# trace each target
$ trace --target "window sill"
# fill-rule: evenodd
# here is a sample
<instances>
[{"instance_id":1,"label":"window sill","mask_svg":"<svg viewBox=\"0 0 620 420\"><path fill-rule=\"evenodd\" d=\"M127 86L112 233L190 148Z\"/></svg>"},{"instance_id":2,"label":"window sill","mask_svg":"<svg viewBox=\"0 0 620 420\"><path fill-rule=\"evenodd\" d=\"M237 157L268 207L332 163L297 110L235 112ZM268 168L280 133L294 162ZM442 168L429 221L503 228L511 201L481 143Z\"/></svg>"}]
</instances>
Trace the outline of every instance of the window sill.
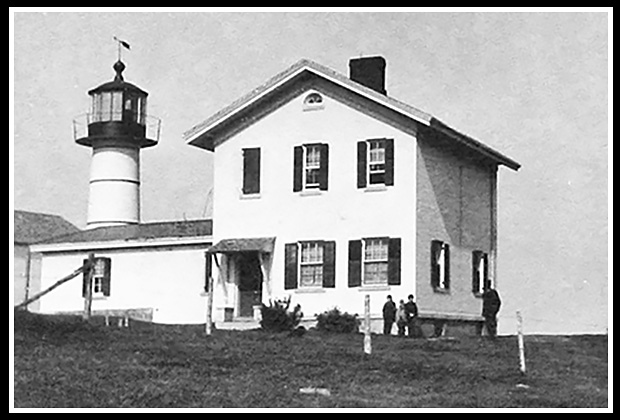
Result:
<instances>
[{"instance_id":1,"label":"window sill","mask_svg":"<svg viewBox=\"0 0 620 420\"><path fill-rule=\"evenodd\" d=\"M484 293L478 292L474 292L472 293L475 298L482 298L483 294Z\"/></svg>"},{"instance_id":2,"label":"window sill","mask_svg":"<svg viewBox=\"0 0 620 420\"><path fill-rule=\"evenodd\" d=\"M259 199L261 198L261 194L260 193L250 194L245 194L241 193L239 197L242 200L246 200Z\"/></svg>"},{"instance_id":3,"label":"window sill","mask_svg":"<svg viewBox=\"0 0 620 420\"><path fill-rule=\"evenodd\" d=\"M450 294L450 290L448 289L436 287L433 288L433 289L435 293L442 294Z\"/></svg>"},{"instance_id":4,"label":"window sill","mask_svg":"<svg viewBox=\"0 0 620 420\"><path fill-rule=\"evenodd\" d=\"M108 296L100 295L96 296L92 296L92 300L95 301L104 301L108 299Z\"/></svg>"},{"instance_id":5,"label":"window sill","mask_svg":"<svg viewBox=\"0 0 620 420\"><path fill-rule=\"evenodd\" d=\"M322 190L318 189L308 189L300 191L299 195L302 196L318 196L323 194Z\"/></svg>"},{"instance_id":6,"label":"window sill","mask_svg":"<svg viewBox=\"0 0 620 420\"><path fill-rule=\"evenodd\" d=\"M306 293L310 294L315 293L324 293L326 292L324 288L311 287L313 288L307 287L309 288L301 288L295 289L295 293L306 294Z\"/></svg>"},{"instance_id":7,"label":"window sill","mask_svg":"<svg viewBox=\"0 0 620 420\"><path fill-rule=\"evenodd\" d=\"M386 191L388 190L387 186L383 185L384 184L380 184L378 185L371 185L367 186L364 190L364 192L379 192Z\"/></svg>"},{"instance_id":8,"label":"window sill","mask_svg":"<svg viewBox=\"0 0 620 420\"><path fill-rule=\"evenodd\" d=\"M387 285L374 285L372 286L368 285L366 286L361 286L357 289L361 292L364 291L389 291L391 290L391 286Z\"/></svg>"},{"instance_id":9,"label":"window sill","mask_svg":"<svg viewBox=\"0 0 620 420\"><path fill-rule=\"evenodd\" d=\"M313 111L322 110L326 107L325 106L324 104L315 104L311 105L303 105L303 110L304 112L309 111Z\"/></svg>"}]
</instances>

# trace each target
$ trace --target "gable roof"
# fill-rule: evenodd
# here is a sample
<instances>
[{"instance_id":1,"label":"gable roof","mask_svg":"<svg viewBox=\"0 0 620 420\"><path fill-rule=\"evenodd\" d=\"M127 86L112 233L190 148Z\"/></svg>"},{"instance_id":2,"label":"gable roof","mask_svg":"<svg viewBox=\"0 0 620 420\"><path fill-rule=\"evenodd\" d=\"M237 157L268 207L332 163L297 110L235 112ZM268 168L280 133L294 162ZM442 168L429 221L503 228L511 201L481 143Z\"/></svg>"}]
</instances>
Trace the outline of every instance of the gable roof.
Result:
<instances>
[{"instance_id":1,"label":"gable roof","mask_svg":"<svg viewBox=\"0 0 620 420\"><path fill-rule=\"evenodd\" d=\"M143 241L167 238L183 238L210 237L212 234L212 219L201 219L202 220L156 222L135 224L131 225L101 227L82 231L75 233L53 238L42 243L43 244L70 244L102 242L135 241Z\"/></svg>"},{"instance_id":2,"label":"gable roof","mask_svg":"<svg viewBox=\"0 0 620 420\"><path fill-rule=\"evenodd\" d=\"M14 243L21 244L31 244L45 240L54 237L79 232L78 228L63 218L57 215L17 210L14 210Z\"/></svg>"},{"instance_id":3,"label":"gable roof","mask_svg":"<svg viewBox=\"0 0 620 420\"><path fill-rule=\"evenodd\" d=\"M308 73L315 76L333 83L357 94L369 101L378 105L389 109L419 124L437 129L455 141L493 160L498 164L502 164L514 170L519 170L520 164L497 151L468 136L464 135L442 123L431 115L410 105L375 91L352 80L344 75L313 61L306 59L302 59L287 69L273 77L266 82L185 132L183 136L188 144L207 149L214 150L211 135L213 130L269 94Z\"/></svg>"}]
</instances>

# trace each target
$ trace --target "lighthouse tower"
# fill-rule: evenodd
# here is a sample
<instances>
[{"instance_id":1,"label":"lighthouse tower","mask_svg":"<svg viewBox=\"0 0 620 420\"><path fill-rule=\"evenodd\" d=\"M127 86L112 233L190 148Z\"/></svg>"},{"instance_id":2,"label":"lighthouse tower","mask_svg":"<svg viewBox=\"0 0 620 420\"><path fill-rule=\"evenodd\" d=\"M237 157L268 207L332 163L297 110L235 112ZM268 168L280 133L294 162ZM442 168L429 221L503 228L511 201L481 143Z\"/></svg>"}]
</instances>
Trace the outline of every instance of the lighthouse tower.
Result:
<instances>
[{"instance_id":1,"label":"lighthouse tower","mask_svg":"<svg viewBox=\"0 0 620 420\"><path fill-rule=\"evenodd\" d=\"M159 139L160 120L146 115L147 92L130 83L124 81L122 73L126 67L120 59L112 66L116 74L113 81L101 85L89 91L92 101L91 112L74 119L74 138L77 144L92 148L92 154L87 224L88 229L105 226L136 224L140 222L140 148L155 146Z\"/></svg>"}]
</instances>

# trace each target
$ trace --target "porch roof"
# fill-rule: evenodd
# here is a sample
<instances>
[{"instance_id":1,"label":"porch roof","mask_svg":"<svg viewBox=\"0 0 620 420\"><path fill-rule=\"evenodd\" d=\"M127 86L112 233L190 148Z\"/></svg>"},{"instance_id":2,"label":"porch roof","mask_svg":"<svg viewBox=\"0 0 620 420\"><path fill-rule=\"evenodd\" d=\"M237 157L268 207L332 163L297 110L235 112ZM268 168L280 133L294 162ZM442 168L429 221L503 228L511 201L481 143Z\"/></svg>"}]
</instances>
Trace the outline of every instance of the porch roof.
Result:
<instances>
[{"instance_id":1,"label":"porch roof","mask_svg":"<svg viewBox=\"0 0 620 420\"><path fill-rule=\"evenodd\" d=\"M221 240L216 244L208 249L207 252L212 253L230 253L252 251L256 251L264 253L272 253L274 248L275 237L262 237L260 238L239 238L225 239Z\"/></svg>"}]
</instances>

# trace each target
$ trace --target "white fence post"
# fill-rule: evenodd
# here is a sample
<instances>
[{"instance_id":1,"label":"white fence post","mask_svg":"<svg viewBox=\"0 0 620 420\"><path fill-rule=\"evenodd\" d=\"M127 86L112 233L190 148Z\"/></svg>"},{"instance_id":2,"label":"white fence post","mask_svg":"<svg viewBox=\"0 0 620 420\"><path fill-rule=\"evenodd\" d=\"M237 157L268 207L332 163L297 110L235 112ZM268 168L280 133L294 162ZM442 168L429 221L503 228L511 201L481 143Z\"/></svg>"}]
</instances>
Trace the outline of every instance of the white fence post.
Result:
<instances>
[{"instance_id":1,"label":"white fence post","mask_svg":"<svg viewBox=\"0 0 620 420\"><path fill-rule=\"evenodd\" d=\"M518 342L520 362L520 370L523 375L526 371L525 360L524 347L522 321L522 317L520 311L516 311L517 322Z\"/></svg>"},{"instance_id":2,"label":"white fence post","mask_svg":"<svg viewBox=\"0 0 620 420\"><path fill-rule=\"evenodd\" d=\"M370 317L370 295L366 293L365 298L365 319L364 342L364 354L371 354L372 350L371 340Z\"/></svg>"}]
</instances>

